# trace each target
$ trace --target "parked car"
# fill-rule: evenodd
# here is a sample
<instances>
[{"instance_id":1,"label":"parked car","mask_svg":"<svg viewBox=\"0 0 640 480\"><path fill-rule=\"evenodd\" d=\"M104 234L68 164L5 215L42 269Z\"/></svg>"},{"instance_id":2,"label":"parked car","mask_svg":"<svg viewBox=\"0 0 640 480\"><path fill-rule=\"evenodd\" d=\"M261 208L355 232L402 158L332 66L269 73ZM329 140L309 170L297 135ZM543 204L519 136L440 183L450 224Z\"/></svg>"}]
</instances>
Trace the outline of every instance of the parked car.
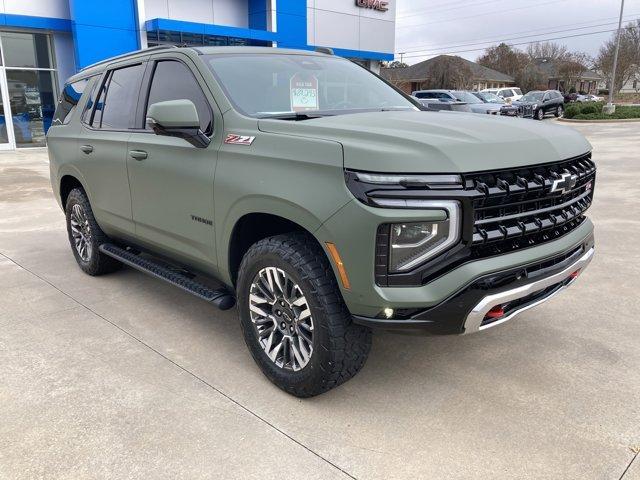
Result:
<instances>
[{"instance_id":1,"label":"parked car","mask_svg":"<svg viewBox=\"0 0 640 480\"><path fill-rule=\"evenodd\" d=\"M591 100L589 100L587 95L578 94L576 100L574 101L581 103L589 102Z\"/></svg>"},{"instance_id":2,"label":"parked car","mask_svg":"<svg viewBox=\"0 0 640 480\"><path fill-rule=\"evenodd\" d=\"M564 94L564 99L565 103L571 103L576 102L576 101L579 96L579 94L574 92L575 93L570 93Z\"/></svg>"},{"instance_id":3,"label":"parked car","mask_svg":"<svg viewBox=\"0 0 640 480\"><path fill-rule=\"evenodd\" d=\"M504 116L516 117L527 118L533 118L533 110L532 106L527 104L517 105L513 103L506 103L501 106L500 114Z\"/></svg>"},{"instance_id":4,"label":"parked car","mask_svg":"<svg viewBox=\"0 0 640 480\"><path fill-rule=\"evenodd\" d=\"M435 109L442 110L441 105L456 105L460 107L455 109L459 111L469 111L473 113L496 114L500 114L500 106L497 104L490 104L482 100L468 91L456 90L424 90L416 91L411 94L430 109Z\"/></svg>"},{"instance_id":5,"label":"parked car","mask_svg":"<svg viewBox=\"0 0 640 480\"><path fill-rule=\"evenodd\" d=\"M552 113L557 117L563 116L564 111L564 97L561 92L554 90L549 90L545 91L531 91L524 95L519 101L513 102L514 106L523 107L530 106L533 112L533 117L538 120L542 120L546 114Z\"/></svg>"},{"instance_id":6,"label":"parked car","mask_svg":"<svg viewBox=\"0 0 640 480\"><path fill-rule=\"evenodd\" d=\"M472 93L484 102L486 103L503 104L505 103L505 100L501 97L500 97L493 93L489 92L483 92L473 91Z\"/></svg>"},{"instance_id":7,"label":"parked car","mask_svg":"<svg viewBox=\"0 0 640 480\"><path fill-rule=\"evenodd\" d=\"M451 94L449 90L421 90L412 92L412 96L428 110L435 111L441 111L445 110L450 111L471 112L470 106L465 102L460 101Z\"/></svg>"},{"instance_id":8,"label":"parked car","mask_svg":"<svg viewBox=\"0 0 640 480\"><path fill-rule=\"evenodd\" d=\"M69 245L81 270L90 275L104 275L127 264L226 310L237 304L242 335L254 360L271 382L299 398L320 394L352 378L363 366L371 348L371 328L465 335L498 326L570 286L594 255L593 225L585 214L592 200L596 171L588 141L575 129L552 125L520 125L505 118L420 111L415 102L371 73L345 59L316 52L258 47L157 47L120 56L84 69L66 81L81 97L61 96L47 140L53 195L65 213ZM88 288L101 288L99 283L83 282L76 293L79 299ZM232 314L215 321L237 321ZM562 329L567 311L556 322Z\"/></svg>"},{"instance_id":9,"label":"parked car","mask_svg":"<svg viewBox=\"0 0 640 480\"><path fill-rule=\"evenodd\" d=\"M585 98L584 102L601 102L605 99L604 98L596 95L590 94L584 96Z\"/></svg>"},{"instance_id":10,"label":"parked car","mask_svg":"<svg viewBox=\"0 0 640 480\"><path fill-rule=\"evenodd\" d=\"M499 88L495 89L491 88L481 90L481 92L486 92L493 93L505 99L505 100L509 100L513 101L518 100L523 96L521 89L518 87L508 87L504 88Z\"/></svg>"}]
</instances>

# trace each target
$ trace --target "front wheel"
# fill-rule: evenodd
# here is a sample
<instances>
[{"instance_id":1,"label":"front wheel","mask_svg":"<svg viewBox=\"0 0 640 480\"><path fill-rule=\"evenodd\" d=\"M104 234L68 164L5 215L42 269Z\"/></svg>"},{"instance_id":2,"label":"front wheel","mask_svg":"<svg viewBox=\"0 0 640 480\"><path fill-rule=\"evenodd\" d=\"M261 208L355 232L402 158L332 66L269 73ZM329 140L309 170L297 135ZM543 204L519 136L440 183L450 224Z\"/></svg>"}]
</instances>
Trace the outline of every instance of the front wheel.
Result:
<instances>
[{"instance_id":1,"label":"front wheel","mask_svg":"<svg viewBox=\"0 0 640 480\"><path fill-rule=\"evenodd\" d=\"M544 112L545 111L541 108L539 108L536 113L535 115L537 120L543 120L545 115Z\"/></svg>"},{"instance_id":2,"label":"front wheel","mask_svg":"<svg viewBox=\"0 0 640 480\"><path fill-rule=\"evenodd\" d=\"M564 109L562 105L559 105L556 110L555 115L557 118L562 117L564 113Z\"/></svg>"},{"instance_id":3,"label":"front wheel","mask_svg":"<svg viewBox=\"0 0 640 480\"><path fill-rule=\"evenodd\" d=\"M278 387L298 397L310 397L324 392L352 378L363 367L371 346L371 333L369 329L354 324L342 297L326 255L312 237L304 234L277 235L260 241L251 247L242 260L237 283L237 295L241 324L245 341L254 359L265 375Z\"/></svg>"}]
</instances>

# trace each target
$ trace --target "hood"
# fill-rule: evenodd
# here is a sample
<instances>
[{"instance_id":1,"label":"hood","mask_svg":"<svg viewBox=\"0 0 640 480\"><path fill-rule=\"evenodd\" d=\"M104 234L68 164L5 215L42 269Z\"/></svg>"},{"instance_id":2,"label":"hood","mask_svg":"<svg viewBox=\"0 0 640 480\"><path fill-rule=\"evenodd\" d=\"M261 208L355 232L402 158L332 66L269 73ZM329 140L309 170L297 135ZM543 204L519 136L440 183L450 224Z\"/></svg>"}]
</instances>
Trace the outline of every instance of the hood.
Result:
<instances>
[{"instance_id":1,"label":"hood","mask_svg":"<svg viewBox=\"0 0 640 480\"><path fill-rule=\"evenodd\" d=\"M278 134L310 137L339 142L343 147L345 168L377 172L418 173L456 173L524 166L562 160L583 154L591 150L591 146L581 134L571 128L545 122L535 122L524 119L445 111L434 112L424 111L404 111L400 112L376 112L340 115L300 121L288 121L269 119L258 120L258 130Z\"/></svg>"}]
</instances>

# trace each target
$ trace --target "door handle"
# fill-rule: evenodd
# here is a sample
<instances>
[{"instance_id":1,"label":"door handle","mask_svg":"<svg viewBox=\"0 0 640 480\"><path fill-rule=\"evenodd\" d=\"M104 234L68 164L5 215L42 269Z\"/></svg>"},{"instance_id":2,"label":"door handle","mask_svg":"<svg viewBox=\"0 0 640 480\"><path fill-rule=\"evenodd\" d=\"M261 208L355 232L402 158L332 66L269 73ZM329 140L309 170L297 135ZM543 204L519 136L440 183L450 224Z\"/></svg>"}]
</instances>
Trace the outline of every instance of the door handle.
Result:
<instances>
[{"instance_id":1,"label":"door handle","mask_svg":"<svg viewBox=\"0 0 640 480\"><path fill-rule=\"evenodd\" d=\"M88 154L92 153L94 149L93 146L89 145L82 145L80 148L80 150L86 154Z\"/></svg>"},{"instance_id":2,"label":"door handle","mask_svg":"<svg viewBox=\"0 0 640 480\"><path fill-rule=\"evenodd\" d=\"M129 155L134 159L140 161L145 159L148 157L148 153L144 151L138 150L131 150L130 152L129 150Z\"/></svg>"}]
</instances>

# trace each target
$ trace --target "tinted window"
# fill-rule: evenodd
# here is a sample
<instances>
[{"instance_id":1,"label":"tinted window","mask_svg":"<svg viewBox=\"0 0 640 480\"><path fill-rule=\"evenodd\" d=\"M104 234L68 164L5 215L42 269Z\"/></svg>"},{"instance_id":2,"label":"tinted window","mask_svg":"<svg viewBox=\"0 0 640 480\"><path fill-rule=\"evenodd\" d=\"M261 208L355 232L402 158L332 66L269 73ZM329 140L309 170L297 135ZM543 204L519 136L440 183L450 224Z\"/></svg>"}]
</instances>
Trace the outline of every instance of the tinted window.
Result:
<instances>
[{"instance_id":1,"label":"tinted window","mask_svg":"<svg viewBox=\"0 0 640 480\"><path fill-rule=\"evenodd\" d=\"M213 130L212 114L207 100L195 78L187 66L180 62L176 61L161 61L157 63L154 73L147 103L147 107L155 103L164 101L186 99L191 100L195 105L200 121L200 128L205 134L210 135Z\"/></svg>"},{"instance_id":2,"label":"tinted window","mask_svg":"<svg viewBox=\"0 0 640 480\"><path fill-rule=\"evenodd\" d=\"M420 92L415 94L415 96L418 98L434 98L434 96L432 93L424 92Z\"/></svg>"},{"instance_id":3,"label":"tinted window","mask_svg":"<svg viewBox=\"0 0 640 480\"><path fill-rule=\"evenodd\" d=\"M513 94L511 90L507 89L503 90L501 90L500 95L506 98L513 96Z\"/></svg>"},{"instance_id":4,"label":"tinted window","mask_svg":"<svg viewBox=\"0 0 640 480\"><path fill-rule=\"evenodd\" d=\"M144 64L140 64L122 68L111 71L98 100L96 107L96 113L92 125L96 127L114 129L127 129L132 127L133 112L137 104L137 100L142 76L144 71Z\"/></svg>"},{"instance_id":5,"label":"tinted window","mask_svg":"<svg viewBox=\"0 0 640 480\"><path fill-rule=\"evenodd\" d=\"M74 111L88 82L88 79L83 79L72 83L68 83L65 85L56 108L53 120L53 124L66 124L70 121L72 112Z\"/></svg>"}]
</instances>

